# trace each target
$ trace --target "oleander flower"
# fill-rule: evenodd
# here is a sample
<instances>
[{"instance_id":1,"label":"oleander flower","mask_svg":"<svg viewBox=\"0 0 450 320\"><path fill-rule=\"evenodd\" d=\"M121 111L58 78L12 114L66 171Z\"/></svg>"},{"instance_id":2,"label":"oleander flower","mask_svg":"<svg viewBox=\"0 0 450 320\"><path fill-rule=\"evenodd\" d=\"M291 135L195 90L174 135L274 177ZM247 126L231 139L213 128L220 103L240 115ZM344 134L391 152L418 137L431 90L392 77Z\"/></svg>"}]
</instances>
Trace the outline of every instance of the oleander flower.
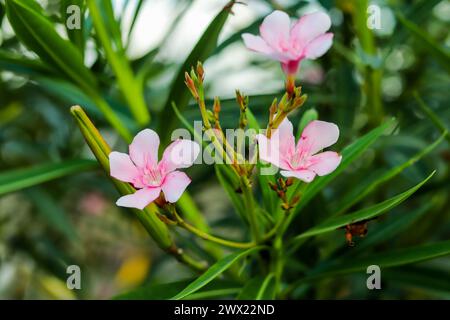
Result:
<instances>
[{"instance_id":1,"label":"oleander flower","mask_svg":"<svg viewBox=\"0 0 450 320\"><path fill-rule=\"evenodd\" d=\"M261 134L257 135L260 159L265 161L271 163L281 169L280 173L285 177L294 177L308 183L312 181L316 175L321 176L326 175L334 171L340 163L342 158L337 152L329 151L318 153L319 151L332 145L338 140L339 132L337 125L328 122L315 120L309 123L304 129L300 138L296 145L294 136L292 123L286 118L273 133L270 139Z\"/></svg>"},{"instance_id":2,"label":"oleander flower","mask_svg":"<svg viewBox=\"0 0 450 320\"><path fill-rule=\"evenodd\" d=\"M300 62L304 59L315 59L326 53L332 44L333 34L327 32L332 24L328 15L322 12L317 12L309 14L303 16L291 26L290 17L284 12L276 10L265 18L260 27L260 36L256 36L251 34L246 33L242 35L246 47L251 50L266 55L275 60L280 61L283 71L289 76L295 75L299 67Z\"/></svg>"},{"instance_id":3,"label":"oleander flower","mask_svg":"<svg viewBox=\"0 0 450 320\"><path fill-rule=\"evenodd\" d=\"M116 204L119 206L136 208L141 210L156 199L162 191L166 200L171 203L176 202L190 183L191 179L183 172L177 170L177 169L190 167L197 157L200 151L200 147L196 142L183 139L179 139L171 143L164 152L161 161L158 162L158 151L160 142L158 134L150 129L145 129L138 133L133 140L129 147L129 155L124 153L116 152L111 152L109 156L110 164L110 172L111 176L121 181L131 183L138 190L133 194L123 196L117 200Z\"/></svg>"}]
</instances>

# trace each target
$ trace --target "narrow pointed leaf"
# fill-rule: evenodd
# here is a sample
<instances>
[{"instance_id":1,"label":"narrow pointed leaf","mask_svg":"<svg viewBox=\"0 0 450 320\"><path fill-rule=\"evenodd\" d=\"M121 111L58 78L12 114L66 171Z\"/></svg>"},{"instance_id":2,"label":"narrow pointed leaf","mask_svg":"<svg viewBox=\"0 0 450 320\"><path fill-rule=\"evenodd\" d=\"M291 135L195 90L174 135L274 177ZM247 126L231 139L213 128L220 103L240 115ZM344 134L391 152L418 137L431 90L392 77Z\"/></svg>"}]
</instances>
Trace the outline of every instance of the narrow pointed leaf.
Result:
<instances>
[{"instance_id":1,"label":"narrow pointed leaf","mask_svg":"<svg viewBox=\"0 0 450 320\"><path fill-rule=\"evenodd\" d=\"M91 160L83 160L69 160L58 163L52 163L39 165L27 168L15 169L0 173L0 195L16 191L56 179L69 175L85 171L86 170L92 170L98 166L96 162Z\"/></svg>"},{"instance_id":2,"label":"narrow pointed leaf","mask_svg":"<svg viewBox=\"0 0 450 320\"><path fill-rule=\"evenodd\" d=\"M433 176L435 172L432 172L427 178L415 186L404 192L394 197L377 204L371 207L360 210L353 213L337 217L331 218L303 233L294 238L293 243L304 238L313 236L335 230L346 225L365 220L374 218L382 214L403 202L415 192Z\"/></svg>"},{"instance_id":3,"label":"narrow pointed leaf","mask_svg":"<svg viewBox=\"0 0 450 320\"><path fill-rule=\"evenodd\" d=\"M359 258L347 259L344 261L337 261L312 273L302 280L305 282L321 278L329 277L344 274L358 272L366 272L367 267L371 265L378 265L382 270L385 268L401 266L437 258L450 255L450 241L444 241L428 244L376 254L371 254L370 256Z\"/></svg>"},{"instance_id":4,"label":"narrow pointed leaf","mask_svg":"<svg viewBox=\"0 0 450 320\"><path fill-rule=\"evenodd\" d=\"M42 60L65 76L69 78L84 88L91 88L96 86L96 81L93 75L84 65L81 54L71 42L64 39L55 31L55 27L49 19L44 15L43 11L34 0L8 0L6 3L7 16L17 36L23 43L37 54Z\"/></svg>"},{"instance_id":5,"label":"narrow pointed leaf","mask_svg":"<svg viewBox=\"0 0 450 320\"><path fill-rule=\"evenodd\" d=\"M186 297L191 294L196 292L219 276L236 262L246 256L261 249L265 247L255 247L246 250L233 253L227 256L213 265L203 274L190 284L184 289L171 299L176 300L182 299Z\"/></svg>"}]
</instances>

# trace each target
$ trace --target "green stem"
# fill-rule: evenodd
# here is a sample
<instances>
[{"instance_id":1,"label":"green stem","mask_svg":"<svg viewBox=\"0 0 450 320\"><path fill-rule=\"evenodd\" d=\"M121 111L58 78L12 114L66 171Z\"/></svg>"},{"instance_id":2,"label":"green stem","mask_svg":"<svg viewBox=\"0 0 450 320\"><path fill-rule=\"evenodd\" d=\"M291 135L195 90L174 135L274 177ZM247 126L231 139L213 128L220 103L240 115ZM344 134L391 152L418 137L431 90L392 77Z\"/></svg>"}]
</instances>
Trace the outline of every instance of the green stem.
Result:
<instances>
[{"instance_id":1,"label":"green stem","mask_svg":"<svg viewBox=\"0 0 450 320\"><path fill-rule=\"evenodd\" d=\"M382 121L384 112L381 97L381 88L382 70L378 67L367 65L363 69L364 81L364 85L363 87L367 96L367 100L371 115L370 120L374 126L378 126ZM373 33L367 26L367 8L369 4L369 0L359 0L353 2L355 9L353 12L353 19L357 36L362 48L363 52L371 58L373 59L377 57L377 49Z\"/></svg>"},{"instance_id":2,"label":"green stem","mask_svg":"<svg viewBox=\"0 0 450 320\"><path fill-rule=\"evenodd\" d=\"M254 206L254 202L252 190L248 178L242 175L241 180L241 187L243 194L247 213L249 220L250 226L254 241L258 243L261 240L259 226L257 220L256 212Z\"/></svg>"},{"instance_id":3,"label":"green stem","mask_svg":"<svg viewBox=\"0 0 450 320\"><path fill-rule=\"evenodd\" d=\"M246 249L257 246L255 242L250 242L244 243L228 240L214 236L195 227L187 223L181 218L177 212L175 207L171 206L169 209L176 221L179 226L187 230L201 238L209 241L229 247L235 248Z\"/></svg>"}]
</instances>

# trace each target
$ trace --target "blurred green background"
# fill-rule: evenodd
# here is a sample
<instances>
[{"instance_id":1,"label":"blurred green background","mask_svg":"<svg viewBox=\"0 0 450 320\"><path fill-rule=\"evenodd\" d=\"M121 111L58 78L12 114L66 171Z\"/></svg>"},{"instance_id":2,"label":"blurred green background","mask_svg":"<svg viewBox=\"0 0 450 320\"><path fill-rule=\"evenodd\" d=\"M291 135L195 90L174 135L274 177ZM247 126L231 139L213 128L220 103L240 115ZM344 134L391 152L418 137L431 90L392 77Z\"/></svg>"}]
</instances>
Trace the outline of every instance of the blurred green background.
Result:
<instances>
[{"instance_id":1,"label":"blurred green background","mask_svg":"<svg viewBox=\"0 0 450 320\"><path fill-rule=\"evenodd\" d=\"M208 98L222 97L222 126L231 128L237 126L239 110L234 103L234 90L239 89L250 96L250 107L261 124L265 125L271 100L283 93L283 74L278 64L245 49L240 37L243 32L257 33L262 18L276 8L284 10L294 17L317 10L328 11L333 23L334 45L325 56L315 61L302 61L298 82L309 97L303 109L316 109L321 119L337 123L342 131L336 151L391 117L396 118L394 134L381 138L356 162L309 204L295 228L300 232L336 210L359 209L390 197L422 180L436 169L435 177L405 203L370 225L367 239L357 239L355 250L364 253L364 243L378 227L395 229L373 245L373 252L450 239L450 154L448 137L429 153L372 192L360 202L344 207L345 200L358 196L378 177L419 153L438 139L444 128L450 128L450 52L450 2L433 0L382 0L369 2L380 9L380 29L367 29L367 1L281 1L247 0L245 5L237 4L221 29L207 31L212 47L204 57ZM170 257L166 257L152 242L133 215L114 206L118 194L93 160L92 156L69 113L70 105L83 105L114 150L125 150L126 144L113 130L97 107L99 99L106 102L126 124L133 134L139 130L130 111L102 42L95 30L89 12L85 10L80 33L66 30L66 6L84 1L38 1L59 35L71 41L97 82L97 98L88 93L89 79L73 80L36 54L12 26L5 13L5 0L0 2L0 299L106 299L141 285L171 282L191 276L191 272ZM180 98L186 90L172 86L180 69L212 20L228 1L218 0L126 0L103 1L101 11L111 43L127 62L136 77L152 119L149 127L163 131L171 124L181 127L167 103ZM300 288L293 298L380 299L450 298L450 260L449 256L410 266L393 268L382 274L383 290L368 291L365 285L366 274L362 273L320 281ZM214 168L201 165L188 170L193 182L188 189L216 233L238 238L244 236L240 223L226 194L213 176ZM317 259L347 253L343 230L314 240L314 245L306 245L296 254L303 267L312 267ZM82 290L71 291L66 288L66 265L78 264L82 271ZM192 100L182 111L187 120L201 119ZM195 242L181 233L182 244L195 252ZM64 61L72 59L70 51L60 51ZM299 112L290 119L297 125L303 112ZM15 171L36 166L38 171ZM61 167L44 167L53 163L62 163ZM54 176L47 179L44 173L52 171Z\"/></svg>"}]
</instances>

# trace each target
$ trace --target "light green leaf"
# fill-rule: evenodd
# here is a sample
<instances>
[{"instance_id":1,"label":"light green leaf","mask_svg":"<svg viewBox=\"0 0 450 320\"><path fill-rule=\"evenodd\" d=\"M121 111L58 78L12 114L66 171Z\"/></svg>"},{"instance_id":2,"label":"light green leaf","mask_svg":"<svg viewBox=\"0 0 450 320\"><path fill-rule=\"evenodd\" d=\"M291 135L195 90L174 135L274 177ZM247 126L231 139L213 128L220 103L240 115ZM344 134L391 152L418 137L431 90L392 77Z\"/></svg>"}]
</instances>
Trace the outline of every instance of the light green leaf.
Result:
<instances>
[{"instance_id":1,"label":"light green leaf","mask_svg":"<svg viewBox=\"0 0 450 320\"><path fill-rule=\"evenodd\" d=\"M176 295L172 297L173 300L177 300L182 299L196 292L219 276L233 264L242 258L256 251L260 250L265 247L255 247L246 250L233 253L227 256L213 265L204 273L191 283L184 289Z\"/></svg>"},{"instance_id":2,"label":"light green leaf","mask_svg":"<svg viewBox=\"0 0 450 320\"><path fill-rule=\"evenodd\" d=\"M52 163L35 166L27 168L16 169L0 173L0 195L11 192L17 191L29 187L69 175L96 168L98 166L96 161L86 160L69 160L58 163Z\"/></svg>"}]
</instances>

